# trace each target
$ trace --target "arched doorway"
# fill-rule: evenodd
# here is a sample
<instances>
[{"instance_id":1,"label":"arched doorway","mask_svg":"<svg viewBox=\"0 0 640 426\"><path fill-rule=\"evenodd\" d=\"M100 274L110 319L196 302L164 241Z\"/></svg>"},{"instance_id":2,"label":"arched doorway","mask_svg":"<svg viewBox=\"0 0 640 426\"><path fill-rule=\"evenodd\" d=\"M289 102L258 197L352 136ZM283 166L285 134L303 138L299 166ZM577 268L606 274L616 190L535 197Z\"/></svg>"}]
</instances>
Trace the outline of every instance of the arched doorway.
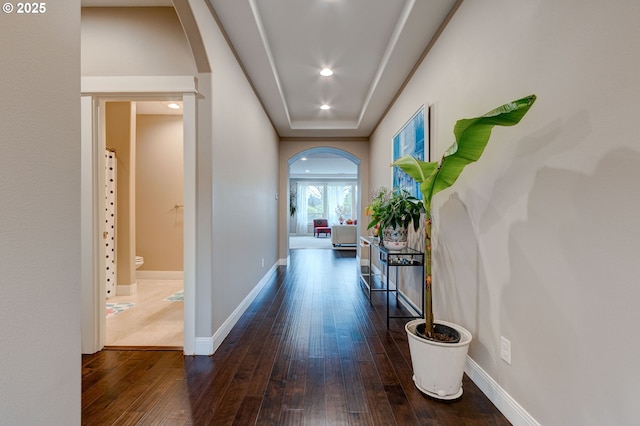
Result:
<instances>
[{"instance_id":1,"label":"arched doorway","mask_svg":"<svg viewBox=\"0 0 640 426\"><path fill-rule=\"evenodd\" d=\"M288 191L288 212L286 224L287 245L288 249L309 248L336 248L355 249L357 245L359 216L361 210L360 159L347 151L332 147L316 147L300 151L288 159L287 187ZM355 222L356 226L350 230L351 237L343 242L336 244L335 237L331 239L331 234L316 234L313 229L313 219L327 219L329 226L337 226L340 220Z\"/></svg>"}]
</instances>

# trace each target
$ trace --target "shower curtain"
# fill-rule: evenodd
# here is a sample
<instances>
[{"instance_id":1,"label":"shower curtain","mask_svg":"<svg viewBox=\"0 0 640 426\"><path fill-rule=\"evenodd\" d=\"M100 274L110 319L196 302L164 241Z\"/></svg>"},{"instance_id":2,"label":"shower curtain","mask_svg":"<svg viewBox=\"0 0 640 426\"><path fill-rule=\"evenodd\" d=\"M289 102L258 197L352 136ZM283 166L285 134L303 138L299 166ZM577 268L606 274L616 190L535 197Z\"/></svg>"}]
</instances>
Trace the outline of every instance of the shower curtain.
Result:
<instances>
[{"instance_id":1,"label":"shower curtain","mask_svg":"<svg viewBox=\"0 0 640 426\"><path fill-rule=\"evenodd\" d=\"M103 242L106 246L106 263L106 297L108 298L116 295L116 262L115 239L116 196L116 161L115 152L107 149L105 153L105 228L103 232Z\"/></svg>"}]
</instances>

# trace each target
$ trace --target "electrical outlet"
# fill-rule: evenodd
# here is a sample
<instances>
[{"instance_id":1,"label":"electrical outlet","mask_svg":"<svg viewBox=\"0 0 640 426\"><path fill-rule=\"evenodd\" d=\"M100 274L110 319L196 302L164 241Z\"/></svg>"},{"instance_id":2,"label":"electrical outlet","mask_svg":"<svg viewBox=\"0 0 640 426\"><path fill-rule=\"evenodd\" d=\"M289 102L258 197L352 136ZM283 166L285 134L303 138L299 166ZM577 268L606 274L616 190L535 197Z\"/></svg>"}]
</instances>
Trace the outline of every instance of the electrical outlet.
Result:
<instances>
[{"instance_id":1,"label":"electrical outlet","mask_svg":"<svg viewBox=\"0 0 640 426\"><path fill-rule=\"evenodd\" d=\"M511 365L511 344L510 340L506 339L505 337L501 336L501 340L500 353L502 360L504 360L507 364Z\"/></svg>"},{"instance_id":2,"label":"electrical outlet","mask_svg":"<svg viewBox=\"0 0 640 426\"><path fill-rule=\"evenodd\" d=\"M263 257L261 261L261 266L264 267L265 266L265 262Z\"/></svg>"}]
</instances>

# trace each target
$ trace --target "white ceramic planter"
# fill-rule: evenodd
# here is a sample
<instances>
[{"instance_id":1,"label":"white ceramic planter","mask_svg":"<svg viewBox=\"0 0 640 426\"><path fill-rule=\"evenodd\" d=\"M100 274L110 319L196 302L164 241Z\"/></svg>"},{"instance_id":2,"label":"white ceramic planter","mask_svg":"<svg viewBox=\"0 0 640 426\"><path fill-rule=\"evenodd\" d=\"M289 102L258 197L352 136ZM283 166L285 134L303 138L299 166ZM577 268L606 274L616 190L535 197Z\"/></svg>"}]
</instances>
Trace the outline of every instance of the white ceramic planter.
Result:
<instances>
[{"instance_id":1,"label":"white ceramic planter","mask_svg":"<svg viewBox=\"0 0 640 426\"><path fill-rule=\"evenodd\" d=\"M424 323L424 319L416 319L406 324L404 328L407 332L413 368L414 374L413 380L417 388L422 392L432 397L447 400L459 398L462 394L462 381L468 348L472 338L471 333L459 325L443 321L436 321L436 323L446 325L455 329L461 334L460 342L451 344L427 340L417 336L414 331L418 325Z\"/></svg>"},{"instance_id":2,"label":"white ceramic planter","mask_svg":"<svg viewBox=\"0 0 640 426\"><path fill-rule=\"evenodd\" d=\"M392 251L400 251L406 248L408 243L408 229L404 227L399 227L395 228L386 228L382 230L383 238L383 244L386 249Z\"/></svg>"}]
</instances>

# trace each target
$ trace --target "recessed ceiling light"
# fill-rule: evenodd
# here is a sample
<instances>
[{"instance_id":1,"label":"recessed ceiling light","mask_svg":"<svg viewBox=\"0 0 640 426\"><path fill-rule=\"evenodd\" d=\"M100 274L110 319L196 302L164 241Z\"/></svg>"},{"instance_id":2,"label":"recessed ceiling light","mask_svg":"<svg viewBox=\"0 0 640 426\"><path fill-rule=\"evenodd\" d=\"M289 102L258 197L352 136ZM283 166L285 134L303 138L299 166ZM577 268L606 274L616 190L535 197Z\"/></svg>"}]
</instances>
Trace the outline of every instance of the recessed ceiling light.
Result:
<instances>
[{"instance_id":1,"label":"recessed ceiling light","mask_svg":"<svg viewBox=\"0 0 640 426\"><path fill-rule=\"evenodd\" d=\"M333 75L333 71L332 70L328 68L325 68L321 70L320 73L322 76L329 76Z\"/></svg>"},{"instance_id":2,"label":"recessed ceiling light","mask_svg":"<svg viewBox=\"0 0 640 426\"><path fill-rule=\"evenodd\" d=\"M320 109L325 110L329 110L330 108L330 106L326 104L322 104L324 105L321 105Z\"/></svg>"},{"instance_id":3,"label":"recessed ceiling light","mask_svg":"<svg viewBox=\"0 0 640 426\"><path fill-rule=\"evenodd\" d=\"M311 170L307 169L306 168L305 173L310 173L310 171Z\"/></svg>"},{"instance_id":4,"label":"recessed ceiling light","mask_svg":"<svg viewBox=\"0 0 640 426\"><path fill-rule=\"evenodd\" d=\"M307 157L303 157L302 156L301 161L307 161Z\"/></svg>"},{"instance_id":5,"label":"recessed ceiling light","mask_svg":"<svg viewBox=\"0 0 640 426\"><path fill-rule=\"evenodd\" d=\"M180 105L179 105L176 103L171 103L167 105L169 108L174 109L180 109Z\"/></svg>"}]
</instances>

